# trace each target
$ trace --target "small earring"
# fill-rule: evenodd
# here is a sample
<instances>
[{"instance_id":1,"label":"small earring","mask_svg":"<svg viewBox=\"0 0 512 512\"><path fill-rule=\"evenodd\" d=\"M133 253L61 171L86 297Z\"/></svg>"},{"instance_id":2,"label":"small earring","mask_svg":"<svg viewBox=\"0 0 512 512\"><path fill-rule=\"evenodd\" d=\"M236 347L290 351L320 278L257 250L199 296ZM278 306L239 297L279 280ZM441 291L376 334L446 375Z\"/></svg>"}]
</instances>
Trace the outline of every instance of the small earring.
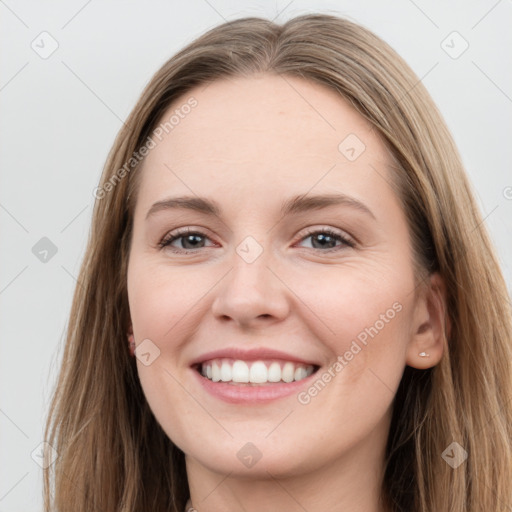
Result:
<instances>
[{"instance_id":1,"label":"small earring","mask_svg":"<svg viewBox=\"0 0 512 512\"><path fill-rule=\"evenodd\" d=\"M421 357L429 357L429 354L425 352L420 352L418 355Z\"/></svg>"}]
</instances>

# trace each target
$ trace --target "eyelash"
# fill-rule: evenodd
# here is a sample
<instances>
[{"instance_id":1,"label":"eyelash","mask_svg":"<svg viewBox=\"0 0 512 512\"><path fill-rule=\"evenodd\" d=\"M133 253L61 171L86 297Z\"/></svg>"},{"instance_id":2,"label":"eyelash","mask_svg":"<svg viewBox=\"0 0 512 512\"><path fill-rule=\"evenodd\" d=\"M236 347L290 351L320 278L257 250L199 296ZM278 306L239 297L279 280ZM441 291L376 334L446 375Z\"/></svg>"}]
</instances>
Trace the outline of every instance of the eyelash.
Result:
<instances>
[{"instance_id":1,"label":"eyelash","mask_svg":"<svg viewBox=\"0 0 512 512\"><path fill-rule=\"evenodd\" d=\"M186 235L198 235L204 238L208 238L208 236L199 231L194 231L188 228L185 228L167 236L158 243L159 249L169 248L171 252L179 254L186 254L197 253L197 251L204 248L194 249L177 249L170 246L172 242L185 236ZM312 248L314 250L322 251L323 253L339 251L345 246L352 248L355 248L355 243L347 237L328 228L323 229L315 229L307 232L301 239L301 241L314 235L320 234L324 234L342 242L343 246L340 246L324 250Z\"/></svg>"}]
</instances>

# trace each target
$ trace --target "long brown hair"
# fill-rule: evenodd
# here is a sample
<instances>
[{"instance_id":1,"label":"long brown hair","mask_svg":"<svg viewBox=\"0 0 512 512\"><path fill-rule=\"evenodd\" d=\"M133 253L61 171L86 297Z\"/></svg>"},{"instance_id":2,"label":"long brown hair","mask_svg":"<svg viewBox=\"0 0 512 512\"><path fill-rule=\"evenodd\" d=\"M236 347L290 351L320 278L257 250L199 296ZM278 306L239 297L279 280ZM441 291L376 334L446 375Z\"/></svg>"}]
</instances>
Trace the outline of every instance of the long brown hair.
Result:
<instances>
[{"instance_id":1,"label":"long brown hair","mask_svg":"<svg viewBox=\"0 0 512 512\"><path fill-rule=\"evenodd\" d=\"M168 438L150 411L138 378L135 360L129 357L126 334L130 320L127 296L126 273L138 182L139 152L171 104L196 86L224 77L265 72L300 77L336 90L373 125L391 152L397 191L407 217L416 261L424 273L439 272L446 283L448 331L443 358L438 365L425 371L406 366L394 403L382 493L392 511L494 512L512 506L512 330L509 297L497 259L450 133L425 88L401 57L376 35L355 23L330 15L309 14L297 17L281 25L259 18L245 18L222 24L198 38L165 63L150 81L117 137L104 168L94 208L92 225L74 296L60 374L47 419L45 438L58 453L58 458L44 473L45 510L83 512L93 510L108 512L183 511L189 493L183 454ZM458 442L469 456L461 465L453 469L441 455L452 442Z\"/></svg>"}]
</instances>

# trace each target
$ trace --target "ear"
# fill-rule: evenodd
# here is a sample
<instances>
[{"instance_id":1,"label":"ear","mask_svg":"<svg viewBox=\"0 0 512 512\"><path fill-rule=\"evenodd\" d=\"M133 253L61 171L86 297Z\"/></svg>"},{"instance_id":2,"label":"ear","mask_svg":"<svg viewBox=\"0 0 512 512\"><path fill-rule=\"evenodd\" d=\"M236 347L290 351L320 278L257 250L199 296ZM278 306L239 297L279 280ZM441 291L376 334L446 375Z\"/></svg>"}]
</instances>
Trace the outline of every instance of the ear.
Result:
<instances>
[{"instance_id":1,"label":"ear","mask_svg":"<svg viewBox=\"0 0 512 512\"><path fill-rule=\"evenodd\" d=\"M447 306L446 286L440 274L434 273L427 277L427 283L422 287L415 304L410 342L408 346L406 362L409 366L420 369L426 369L437 365L442 358L446 336L449 336L450 328L449 320L446 316ZM421 357L419 353L426 353L429 357Z\"/></svg>"}]
</instances>

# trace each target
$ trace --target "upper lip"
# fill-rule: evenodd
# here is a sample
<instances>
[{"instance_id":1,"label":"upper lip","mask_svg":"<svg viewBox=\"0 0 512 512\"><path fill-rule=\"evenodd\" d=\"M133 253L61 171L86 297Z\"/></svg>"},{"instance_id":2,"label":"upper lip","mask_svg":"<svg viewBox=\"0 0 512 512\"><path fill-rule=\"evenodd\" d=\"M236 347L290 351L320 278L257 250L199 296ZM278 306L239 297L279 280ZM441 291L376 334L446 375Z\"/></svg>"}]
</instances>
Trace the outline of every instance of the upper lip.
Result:
<instances>
[{"instance_id":1,"label":"upper lip","mask_svg":"<svg viewBox=\"0 0 512 512\"><path fill-rule=\"evenodd\" d=\"M235 348L225 348L205 353L197 357L191 361L191 367L209 360L221 358L228 358L246 361L253 361L265 359L276 359L309 365L320 366L317 362L298 357L294 355L268 348L263 347L250 349Z\"/></svg>"}]
</instances>

